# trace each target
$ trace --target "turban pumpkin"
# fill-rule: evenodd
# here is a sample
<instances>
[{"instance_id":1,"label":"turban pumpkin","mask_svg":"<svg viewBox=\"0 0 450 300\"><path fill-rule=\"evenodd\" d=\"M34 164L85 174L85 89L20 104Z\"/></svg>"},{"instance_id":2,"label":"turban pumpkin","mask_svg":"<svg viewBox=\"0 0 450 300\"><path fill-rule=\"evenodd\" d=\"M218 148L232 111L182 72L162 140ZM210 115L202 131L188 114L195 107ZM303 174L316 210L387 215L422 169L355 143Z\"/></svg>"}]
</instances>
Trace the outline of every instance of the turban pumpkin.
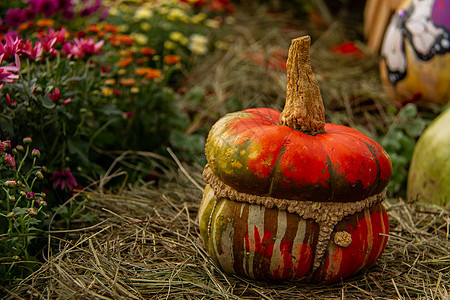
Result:
<instances>
[{"instance_id":1,"label":"turban pumpkin","mask_svg":"<svg viewBox=\"0 0 450 300\"><path fill-rule=\"evenodd\" d=\"M209 132L205 149L207 161L203 174L207 184L199 211L200 233L208 253L224 271L256 279L297 279L304 282L331 282L340 280L372 264L382 253L386 245L389 226L386 211L381 203L385 198L385 190L393 171L389 156L379 144L357 130L341 125L325 123L324 108L317 81L312 71L309 55L310 38L307 36L292 40L287 62L287 91L286 104L282 112L269 108L256 108L227 114L215 123Z\"/></svg>"}]
</instances>

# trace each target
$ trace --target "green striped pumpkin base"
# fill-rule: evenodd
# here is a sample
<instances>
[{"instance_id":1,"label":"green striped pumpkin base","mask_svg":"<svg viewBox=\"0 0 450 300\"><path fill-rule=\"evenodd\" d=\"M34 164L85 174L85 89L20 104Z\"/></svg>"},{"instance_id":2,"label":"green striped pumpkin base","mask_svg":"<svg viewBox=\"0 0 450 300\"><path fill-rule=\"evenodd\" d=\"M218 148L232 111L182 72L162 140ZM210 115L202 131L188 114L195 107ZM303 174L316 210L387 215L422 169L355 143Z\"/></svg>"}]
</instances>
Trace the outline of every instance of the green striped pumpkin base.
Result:
<instances>
[{"instance_id":1,"label":"green striped pumpkin base","mask_svg":"<svg viewBox=\"0 0 450 300\"><path fill-rule=\"evenodd\" d=\"M205 179L211 183L206 186L199 213L200 233L207 251L216 264L225 272L259 280L287 280L292 279L310 283L329 283L341 280L366 268L375 262L381 255L387 243L389 230L389 226L387 214L381 202L385 197L385 192L356 203L323 203L295 200L297 209L293 209L292 205L264 205L264 199L254 199L251 204L242 199L247 195L240 193L230 193L229 187L221 187L220 181L206 174ZM353 206L343 212L342 205Z\"/></svg>"}]
</instances>

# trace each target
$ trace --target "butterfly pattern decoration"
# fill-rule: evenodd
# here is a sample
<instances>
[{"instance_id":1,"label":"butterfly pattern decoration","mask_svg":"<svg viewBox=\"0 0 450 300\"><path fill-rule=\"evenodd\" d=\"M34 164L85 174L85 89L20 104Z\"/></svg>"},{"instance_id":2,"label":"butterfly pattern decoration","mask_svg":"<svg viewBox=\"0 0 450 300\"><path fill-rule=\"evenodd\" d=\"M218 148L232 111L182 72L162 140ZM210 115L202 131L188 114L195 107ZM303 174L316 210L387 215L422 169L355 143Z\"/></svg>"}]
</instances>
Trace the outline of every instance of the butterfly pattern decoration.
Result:
<instances>
[{"instance_id":1,"label":"butterfly pattern decoration","mask_svg":"<svg viewBox=\"0 0 450 300\"><path fill-rule=\"evenodd\" d=\"M394 15L386 31L381 51L381 56L386 62L388 78L392 85L395 85L405 77L407 73L407 60L405 56L405 40L409 42L418 58L424 61L430 60L436 55L441 55L450 52L450 0L412 0L411 4L405 9L398 10Z\"/></svg>"}]
</instances>

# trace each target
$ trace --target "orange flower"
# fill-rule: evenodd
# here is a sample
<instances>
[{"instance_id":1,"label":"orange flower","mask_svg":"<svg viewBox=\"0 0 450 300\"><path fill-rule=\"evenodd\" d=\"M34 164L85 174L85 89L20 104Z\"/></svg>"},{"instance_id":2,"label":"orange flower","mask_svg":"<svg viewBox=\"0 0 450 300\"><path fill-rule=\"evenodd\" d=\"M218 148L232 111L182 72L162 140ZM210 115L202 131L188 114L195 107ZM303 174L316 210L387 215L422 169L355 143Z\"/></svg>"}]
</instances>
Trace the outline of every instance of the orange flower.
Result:
<instances>
[{"instance_id":1,"label":"orange flower","mask_svg":"<svg viewBox=\"0 0 450 300\"><path fill-rule=\"evenodd\" d=\"M122 78L118 81L123 85L127 86L134 85L136 82L137 81L133 78Z\"/></svg>"},{"instance_id":2,"label":"orange flower","mask_svg":"<svg viewBox=\"0 0 450 300\"><path fill-rule=\"evenodd\" d=\"M164 62L168 64L175 64L179 62L180 61L180 57L177 55L168 55L164 57Z\"/></svg>"},{"instance_id":3,"label":"orange flower","mask_svg":"<svg viewBox=\"0 0 450 300\"><path fill-rule=\"evenodd\" d=\"M31 21L29 22L22 23L18 28L17 31L19 33L29 29L33 27L34 27L34 23Z\"/></svg>"},{"instance_id":4,"label":"orange flower","mask_svg":"<svg viewBox=\"0 0 450 300\"><path fill-rule=\"evenodd\" d=\"M88 25L87 32L94 33L98 33L100 30L100 26L97 25L97 24L93 24L89 26Z\"/></svg>"},{"instance_id":5,"label":"orange flower","mask_svg":"<svg viewBox=\"0 0 450 300\"><path fill-rule=\"evenodd\" d=\"M118 62L118 66L124 68L130 65L132 62L133 61L132 58L126 57L128 58L125 58L121 60Z\"/></svg>"},{"instance_id":6,"label":"orange flower","mask_svg":"<svg viewBox=\"0 0 450 300\"><path fill-rule=\"evenodd\" d=\"M38 27L50 27L54 25L54 21L51 19L41 19L39 20L38 20L36 24L37 24Z\"/></svg>"},{"instance_id":7,"label":"orange flower","mask_svg":"<svg viewBox=\"0 0 450 300\"><path fill-rule=\"evenodd\" d=\"M134 43L134 41L132 37L128 35L114 35L109 38L110 42L113 46L119 46L122 44L129 46L133 45Z\"/></svg>"},{"instance_id":8,"label":"orange flower","mask_svg":"<svg viewBox=\"0 0 450 300\"><path fill-rule=\"evenodd\" d=\"M162 73L159 70L155 69L151 69L145 76L146 79L154 79L163 77Z\"/></svg>"},{"instance_id":9,"label":"orange flower","mask_svg":"<svg viewBox=\"0 0 450 300\"><path fill-rule=\"evenodd\" d=\"M155 49L148 47L142 47L140 50L143 55L148 56L154 55L156 53Z\"/></svg>"},{"instance_id":10,"label":"orange flower","mask_svg":"<svg viewBox=\"0 0 450 300\"><path fill-rule=\"evenodd\" d=\"M119 28L117 26L110 24L105 24L103 27L103 28L106 32L117 33L119 32Z\"/></svg>"},{"instance_id":11,"label":"orange flower","mask_svg":"<svg viewBox=\"0 0 450 300\"><path fill-rule=\"evenodd\" d=\"M135 74L139 76L145 76L149 73L152 72L153 69L148 67L141 67L143 68L138 68L135 70Z\"/></svg>"},{"instance_id":12,"label":"orange flower","mask_svg":"<svg viewBox=\"0 0 450 300\"><path fill-rule=\"evenodd\" d=\"M116 83L115 79L111 78L107 79L104 81L105 86L106 85L114 85Z\"/></svg>"}]
</instances>

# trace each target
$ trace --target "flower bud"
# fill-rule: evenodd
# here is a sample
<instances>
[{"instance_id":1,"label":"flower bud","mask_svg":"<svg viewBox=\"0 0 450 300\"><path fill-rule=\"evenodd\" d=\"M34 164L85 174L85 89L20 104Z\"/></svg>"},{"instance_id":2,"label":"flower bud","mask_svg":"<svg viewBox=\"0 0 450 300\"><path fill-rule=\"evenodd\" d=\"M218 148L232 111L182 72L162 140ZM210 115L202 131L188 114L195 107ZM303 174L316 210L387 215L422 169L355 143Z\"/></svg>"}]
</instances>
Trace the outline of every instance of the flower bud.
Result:
<instances>
[{"instance_id":1,"label":"flower bud","mask_svg":"<svg viewBox=\"0 0 450 300\"><path fill-rule=\"evenodd\" d=\"M7 218L11 218L14 217L14 212L12 211L7 214Z\"/></svg>"},{"instance_id":2,"label":"flower bud","mask_svg":"<svg viewBox=\"0 0 450 300\"><path fill-rule=\"evenodd\" d=\"M28 209L28 214L32 216L36 216L38 214L36 210L32 207Z\"/></svg>"},{"instance_id":3,"label":"flower bud","mask_svg":"<svg viewBox=\"0 0 450 300\"><path fill-rule=\"evenodd\" d=\"M39 197L36 201L36 203L40 206L47 206L47 202L41 197Z\"/></svg>"},{"instance_id":4,"label":"flower bud","mask_svg":"<svg viewBox=\"0 0 450 300\"><path fill-rule=\"evenodd\" d=\"M5 182L4 185L9 188L14 188L16 186L17 182L12 180L9 180Z\"/></svg>"},{"instance_id":5,"label":"flower bud","mask_svg":"<svg viewBox=\"0 0 450 300\"><path fill-rule=\"evenodd\" d=\"M39 150L37 149L33 149L32 152L32 157L37 157L38 159L41 155Z\"/></svg>"},{"instance_id":6,"label":"flower bud","mask_svg":"<svg viewBox=\"0 0 450 300\"><path fill-rule=\"evenodd\" d=\"M39 179L44 179L44 176L42 172L41 171L37 171L35 174L35 176Z\"/></svg>"},{"instance_id":7,"label":"flower bud","mask_svg":"<svg viewBox=\"0 0 450 300\"><path fill-rule=\"evenodd\" d=\"M23 139L23 143L26 144L30 144L32 141L31 137L26 137L24 138Z\"/></svg>"},{"instance_id":8,"label":"flower bud","mask_svg":"<svg viewBox=\"0 0 450 300\"><path fill-rule=\"evenodd\" d=\"M7 141L3 141L4 147L5 150L9 150L11 147L11 141L9 140L5 140Z\"/></svg>"},{"instance_id":9,"label":"flower bud","mask_svg":"<svg viewBox=\"0 0 450 300\"><path fill-rule=\"evenodd\" d=\"M30 199L34 199L35 197L35 193L29 192L27 192L26 195L27 198Z\"/></svg>"}]
</instances>

